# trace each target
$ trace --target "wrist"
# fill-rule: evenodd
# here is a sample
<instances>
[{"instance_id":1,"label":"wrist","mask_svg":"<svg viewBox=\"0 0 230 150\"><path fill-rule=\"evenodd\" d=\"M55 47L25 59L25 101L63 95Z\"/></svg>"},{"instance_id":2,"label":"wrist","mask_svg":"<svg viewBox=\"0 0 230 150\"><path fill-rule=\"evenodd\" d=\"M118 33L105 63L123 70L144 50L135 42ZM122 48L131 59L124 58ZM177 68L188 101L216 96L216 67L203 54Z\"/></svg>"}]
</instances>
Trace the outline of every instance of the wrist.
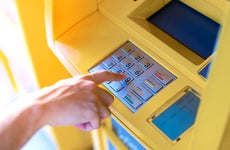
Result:
<instances>
[{"instance_id":1,"label":"wrist","mask_svg":"<svg viewBox=\"0 0 230 150\"><path fill-rule=\"evenodd\" d=\"M40 102L37 102L37 101L31 106L30 110L31 108L31 115L32 113L35 118L35 124L37 121L38 128L42 128L43 126L47 125L47 122L45 118L46 118L45 115L46 117L45 113L46 114L44 106L45 106L44 103Z\"/></svg>"},{"instance_id":2,"label":"wrist","mask_svg":"<svg viewBox=\"0 0 230 150\"><path fill-rule=\"evenodd\" d=\"M46 125L46 123L44 117L43 117L45 113L44 114L44 110L43 106L44 107L42 103L35 101L32 102L26 106L25 107L21 113L20 113L22 117L20 117L25 119L27 120L23 121L27 123L27 127L29 131L35 132L41 128Z\"/></svg>"}]
</instances>

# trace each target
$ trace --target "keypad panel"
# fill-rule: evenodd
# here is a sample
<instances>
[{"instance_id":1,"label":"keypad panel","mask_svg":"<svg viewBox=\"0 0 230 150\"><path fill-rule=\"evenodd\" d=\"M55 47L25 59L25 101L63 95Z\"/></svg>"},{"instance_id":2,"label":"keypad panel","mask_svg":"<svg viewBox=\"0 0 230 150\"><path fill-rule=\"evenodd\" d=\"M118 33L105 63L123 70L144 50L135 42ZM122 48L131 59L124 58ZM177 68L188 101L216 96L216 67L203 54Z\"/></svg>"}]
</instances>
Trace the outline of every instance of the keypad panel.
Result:
<instances>
[{"instance_id":1,"label":"keypad panel","mask_svg":"<svg viewBox=\"0 0 230 150\"><path fill-rule=\"evenodd\" d=\"M109 90L127 107L134 113L138 110L153 97L164 88L174 80L177 78L153 59L132 43L128 41L120 47L107 57L101 62L89 70L89 72L93 72L102 70L106 70L118 73L126 73L126 79L119 81L107 81L102 84Z\"/></svg>"}]
</instances>

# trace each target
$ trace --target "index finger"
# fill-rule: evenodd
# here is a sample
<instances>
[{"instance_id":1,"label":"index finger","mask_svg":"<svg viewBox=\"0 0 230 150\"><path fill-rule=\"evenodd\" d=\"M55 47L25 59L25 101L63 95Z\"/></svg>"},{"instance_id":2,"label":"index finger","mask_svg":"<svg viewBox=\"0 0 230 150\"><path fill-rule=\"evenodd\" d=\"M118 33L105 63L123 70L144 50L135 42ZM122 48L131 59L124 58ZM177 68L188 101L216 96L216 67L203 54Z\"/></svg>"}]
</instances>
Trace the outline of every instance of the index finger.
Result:
<instances>
[{"instance_id":1,"label":"index finger","mask_svg":"<svg viewBox=\"0 0 230 150\"><path fill-rule=\"evenodd\" d=\"M110 72L106 70L101 70L103 71L99 71L95 72L85 75L85 78L89 80L93 81L97 84L99 85L100 84L106 81L119 81L125 79L126 75L124 74Z\"/></svg>"}]
</instances>

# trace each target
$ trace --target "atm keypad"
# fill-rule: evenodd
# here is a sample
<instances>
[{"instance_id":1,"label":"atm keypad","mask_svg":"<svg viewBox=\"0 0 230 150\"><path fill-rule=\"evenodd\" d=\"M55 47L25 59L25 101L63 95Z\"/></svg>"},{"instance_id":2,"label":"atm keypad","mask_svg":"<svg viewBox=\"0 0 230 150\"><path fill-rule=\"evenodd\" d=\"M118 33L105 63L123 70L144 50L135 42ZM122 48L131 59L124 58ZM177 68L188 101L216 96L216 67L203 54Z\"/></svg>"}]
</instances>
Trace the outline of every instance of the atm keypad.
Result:
<instances>
[{"instance_id":1,"label":"atm keypad","mask_svg":"<svg viewBox=\"0 0 230 150\"><path fill-rule=\"evenodd\" d=\"M177 78L153 59L137 47L132 43L128 41L103 60L98 64L89 70L89 72L93 72L102 70L106 70L111 71L117 73L125 73L127 78L122 81L111 81L113 82L107 81L102 84L109 90L127 107L134 113L139 109L166 86Z\"/></svg>"}]
</instances>

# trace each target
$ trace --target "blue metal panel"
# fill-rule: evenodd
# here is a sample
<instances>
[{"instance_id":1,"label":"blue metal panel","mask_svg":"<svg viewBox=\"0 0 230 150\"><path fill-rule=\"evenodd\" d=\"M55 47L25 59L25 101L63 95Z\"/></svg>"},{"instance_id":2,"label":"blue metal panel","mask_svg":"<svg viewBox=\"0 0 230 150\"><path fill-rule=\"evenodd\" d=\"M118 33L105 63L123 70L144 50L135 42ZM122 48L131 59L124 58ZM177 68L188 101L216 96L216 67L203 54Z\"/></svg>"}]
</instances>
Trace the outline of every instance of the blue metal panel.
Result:
<instances>
[{"instance_id":1,"label":"blue metal panel","mask_svg":"<svg viewBox=\"0 0 230 150\"><path fill-rule=\"evenodd\" d=\"M146 148L142 145L131 135L116 121L113 119L112 118L112 123L114 131L117 135L119 139L121 139L122 142L131 150L145 150ZM112 149L109 150L114 150L114 147L111 146Z\"/></svg>"}]
</instances>

